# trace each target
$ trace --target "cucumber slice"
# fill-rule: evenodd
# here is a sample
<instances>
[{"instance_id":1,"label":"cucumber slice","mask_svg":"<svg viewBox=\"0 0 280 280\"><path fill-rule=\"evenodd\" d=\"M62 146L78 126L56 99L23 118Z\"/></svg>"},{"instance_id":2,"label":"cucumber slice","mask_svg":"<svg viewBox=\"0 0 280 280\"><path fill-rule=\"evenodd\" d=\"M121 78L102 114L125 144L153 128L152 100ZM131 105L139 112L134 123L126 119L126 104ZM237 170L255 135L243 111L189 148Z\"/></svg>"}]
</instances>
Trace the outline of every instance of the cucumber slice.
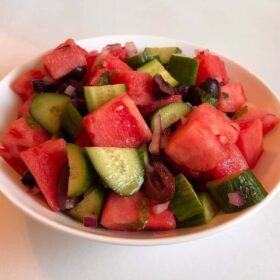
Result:
<instances>
[{"instance_id":1,"label":"cucumber slice","mask_svg":"<svg viewBox=\"0 0 280 280\"><path fill-rule=\"evenodd\" d=\"M149 160L148 153L148 149L146 144L143 144L139 146L137 150L140 158L142 161L144 168L146 168L148 164Z\"/></svg>"},{"instance_id":2,"label":"cucumber slice","mask_svg":"<svg viewBox=\"0 0 280 280\"><path fill-rule=\"evenodd\" d=\"M131 57L130 57L126 59L126 63L134 69L136 69L135 70L143 65L148 62L156 58L156 56L148 54L144 52L143 52Z\"/></svg>"},{"instance_id":3,"label":"cucumber slice","mask_svg":"<svg viewBox=\"0 0 280 280\"><path fill-rule=\"evenodd\" d=\"M83 118L79 112L74 105L70 102L66 104L62 112L61 117L61 124L63 128L66 132L72 139L73 140L75 140L79 133L82 127L82 122Z\"/></svg>"},{"instance_id":4,"label":"cucumber slice","mask_svg":"<svg viewBox=\"0 0 280 280\"><path fill-rule=\"evenodd\" d=\"M266 191L250 169L245 170L234 174L220 179L211 181L207 183L207 188L213 198L217 203L223 210L224 212L229 213L239 211L248 207L256 204L263 200L266 197L267 193ZM243 205L238 206L231 204L229 195L233 193L237 193L243 201Z\"/></svg>"},{"instance_id":5,"label":"cucumber slice","mask_svg":"<svg viewBox=\"0 0 280 280\"><path fill-rule=\"evenodd\" d=\"M162 131L170 126L174 123L178 121L182 117L186 116L192 109L191 105L187 103L179 102L176 102L169 104L159 109L153 116L151 120L151 127L152 131L154 131L156 120L158 116L159 114L161 118L161 129Z\"/></svg>"},{"instance_id":6,"label":"cucumber slice","mask_svg":"<svg viewBox=\"0 0 280 280\"><path fill-rule=\"evenodd\" d=\"M170 62L169 61L171 57L172 54L177 53L182 53L181 49L177 47L170 47L156 48L152 48L148 47L144 49L144 54L149 55L155 56L159 56L160 61L162 64L166 64Z\"/></svg>"},{"instance_id":7,"label":"cucumber slice","mask_svg":"<svg viewBox=\"0 0 280 280\"><path fill-rule=\"evenodd\" d=\"M88 191L84 197L82 201L81 201L72 209L67 212L70 216L77 220L81 222L83 222L83 218L88 215L93 214L97 215L98 219L100 217L101 211L103 204L105 195L104 190L100 187L96 187L95 185L95 187Z\"/></svg>"},{"instance_id":8,"label":"cucumber slice","mask_svg":"<svg viewBox=\"0 0 280 280\"><path fill-rule=\"evenodd\" d=\"M199 61L195 59L187 57L183 55L179 54L172 54L170 60L168 67L168 70L173 77L181 84L194 85L195 83L198 70Z\"/></svg>"},{"instance_id":9,"label":"cucumber slice","mask_svg":"<svg viewBox=\"0 0 280 280\"><path fill-rule=\"evenodd\" d=\"M61 122L60 118L65 106L70 100L70 98L64 95L55 93L41 93L43 94L38 94L33 97L32 102L30 108L30 113L33 118L45 129L52 134L56 134L60 130L61 126Z\"/></svg>"},{"instance_id":10,"label":"cucumber slice","mask_svg":"<svg viewBox=\"0 0 280 280\"><path fill-rule=\"evenodd\" d=\"M89 112L91 112L95 110L113 98L122 93L126 92L126 85L124 84L117 84L113 85L93 86L88 86L84 87L84 93L87 107Z\"/></svg>"},{"instance_id":11,"label":"cucumber slice","mask_svg":"<svg viewBox=\"0 0 280 280\"><path fill-rule=\"evenodd\" d=\"M178 227L188 227L197 226L209 223L218 212L219 210L218 206L215 203L208 193L204 192L198 194L198 197L203 207L203 209L202 213L196 215L191 218L186 220L182 223L178 223Z\"/></svg>"},{"instance_id":12,"label":"cucumber slice","mask_svg":"<svg viewBox=\"0 0 280 280\"><path fill-rule=\"evenodd\" d=\"M74 144L69 143L67 146L67 155L69 163L70 170L70 174L68 182L68 190L67 195L70 197L80 196L82 194L86 192L91 185L93 180L92 179L92 172L91 167L84 149Z\"/></svg>"},{"instance_id":13,"label":"cucumber slice","mask_svg":"<svg viewBox=\"0 0 280 280\"><path fill-rule=\"evenodd\" d=\"M157 74L160 74L164 80L173 86L176 86L178 83L170 74L164 67L157 59L154 59L137 69L137 71L149 73L152 77Z\"/></svg>"},{"instance_id":14,"label":"cucumber slice","mask_svg":"<svg viewBox=\"0 0 280 280\"><path fill-rule=\"evenodd\" d=\"M179 222L181 222L198 214L202 213L203 209L202 205L192 186L188 181L183 174L178 174L180 175L175 176L175 185L176 187L174 196L171 201L170 206L176 218Z\"/></svg>"},{"instance_id":15,"label":"cucumber slice","mask_svg":"<svg viewBox=\"0 0 280 280\"><path fill-rule=\"evenodd\" d=\"M124 196L128 196L132 195L139 190L144 181L144 170L143 165L136 149L130 148L94 147L90 147L85 149L86 150L93 165L95 169L107 186L117 193Z\"/></svg>"}]
</instances>

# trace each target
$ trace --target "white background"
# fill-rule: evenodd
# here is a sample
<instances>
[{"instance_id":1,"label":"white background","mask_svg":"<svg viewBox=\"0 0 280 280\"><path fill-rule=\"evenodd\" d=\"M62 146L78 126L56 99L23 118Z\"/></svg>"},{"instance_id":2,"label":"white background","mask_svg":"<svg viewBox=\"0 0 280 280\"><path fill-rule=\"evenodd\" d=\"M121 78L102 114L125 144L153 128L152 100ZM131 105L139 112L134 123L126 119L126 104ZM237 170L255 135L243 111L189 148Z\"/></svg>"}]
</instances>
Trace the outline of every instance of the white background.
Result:
<instances>
[{"instance_id":1,"label":"white background","mask_svg":"<svg viewBox=\"0 0 280 280\"><path fill-rule=\"evenodd\" d=\"M60 1L56 0L41 1L29 0L24 1L0 0L0 78L7 74L12 68L31 58L40 52L54 46L68 37L79 39L104 35L123 34L145 34L172 37L200 44L234 59L246 66L262 77L275 91L280 93L279 71L280 65L280 4L279 0L191 1L162 1L140 0L111 1L77 0ZM46 280L67 279L188 279L218 279L237 280L280 279L280 194L258 213L247 220L228 230L205 239L182 244L158 247L131 247L100 244L63 234L38 223L25 216L0 194L0 280L17 279L42 279Z\"/></svg>"}]
</instances>

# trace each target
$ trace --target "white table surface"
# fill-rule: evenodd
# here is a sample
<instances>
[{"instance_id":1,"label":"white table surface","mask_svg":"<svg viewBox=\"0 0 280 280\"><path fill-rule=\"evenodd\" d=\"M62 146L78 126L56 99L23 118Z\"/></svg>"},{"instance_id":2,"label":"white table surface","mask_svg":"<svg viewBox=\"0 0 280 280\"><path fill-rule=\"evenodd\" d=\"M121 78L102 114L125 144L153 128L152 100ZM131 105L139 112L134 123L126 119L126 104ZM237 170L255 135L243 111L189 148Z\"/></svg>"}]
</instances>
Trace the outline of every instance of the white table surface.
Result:
<instances>
[{"instance_id":1,"label":"white table surface","mask_svg":"<svg viewBox=\"0 0 280 280\"><path fill-rule=\"evenodd\" d=\"M31 58L40 52L54 46L68 37L76 39L105 35L120 34L140 34L157 35L182 39L198 43L232 58L248 67L259 75L280 93L279 71L280 63L280 0L192 1L154 1L148 0L136 1L93 1L89 0L71 1L0 0L0 78L4 77L12 68ZM0 194L0 280L16 279L42 279L46 280L67 279L194 279L255 279L279 280L280 276L279 264L280 260L280 192L270 203L254 216L225 231L205 239L182 244L157 247L133 247L106 245L76 238L48 228L26 216Z\"/></svg>"}]
</instances>

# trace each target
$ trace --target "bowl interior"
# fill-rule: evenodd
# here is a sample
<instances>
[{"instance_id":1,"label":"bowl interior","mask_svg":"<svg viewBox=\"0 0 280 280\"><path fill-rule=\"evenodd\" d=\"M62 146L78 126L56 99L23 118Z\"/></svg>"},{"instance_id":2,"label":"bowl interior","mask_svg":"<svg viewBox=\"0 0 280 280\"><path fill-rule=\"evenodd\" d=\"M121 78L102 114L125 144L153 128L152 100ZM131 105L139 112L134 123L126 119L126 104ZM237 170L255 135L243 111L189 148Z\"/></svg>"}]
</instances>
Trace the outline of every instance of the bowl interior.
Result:
<instances>
[{"instance_id":1,"label":"bowl interior","mask_svg":"<svg viewBox=\"0 0 280 280\"><path fill-rule=\"evenodd\" d=\"M219 214L207 225L198 227L164 232L137 232L135 233L112 231L101 229L91 229L83 227L83 225L60 213L55 213L51 211L43 200L26 194L26 188L20 184L20 178L1 158L0 163L1 170L0 173L0 188L4 195L10 199L14 204L33 217L42 222L65 232L89 239L111 243L120 244L143 245L155 245L172 243L186 241L207 236L212 233L222 230L254 213L270 200L279 188L280 172L279 174L280 162L280 130L278 126L264 138L264 152L254 171L269 193L266 199L259 204L244 211L233 214ZM234 81L238 81L242 82L248 100L267 109L267 110L280 116L280 104L277 95L263 82L253 74L241 66L228 59L223 56L230 79ZM89 50L100 49L108 43L124 43L128 41L133 41L139 50L143 49L147 46L179 46L185 55L194 56L195 49L202 49L204 48L181 41L166 38L146 36L108 36L84 40L77 42L83 47ZM12 92L9 87L10 84L17 75L26 69L30 68L40 62L40 57L13 71L0 82L1 101L0 104L0 140L14 118L17 117L17 109L20 103L18 99Z\"/></svg>"}]
</instances>

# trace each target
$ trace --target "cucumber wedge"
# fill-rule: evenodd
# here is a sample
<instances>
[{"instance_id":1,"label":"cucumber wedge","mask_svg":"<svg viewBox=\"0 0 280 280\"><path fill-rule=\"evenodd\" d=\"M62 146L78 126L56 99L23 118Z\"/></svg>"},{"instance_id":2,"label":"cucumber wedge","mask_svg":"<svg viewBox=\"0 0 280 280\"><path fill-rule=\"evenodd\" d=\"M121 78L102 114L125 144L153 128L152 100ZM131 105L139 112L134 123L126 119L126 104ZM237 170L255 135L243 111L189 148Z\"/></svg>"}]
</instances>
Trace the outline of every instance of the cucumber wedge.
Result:
<instances>
[{"instance_id":1,"label":"cucumber wedge","mask_svg":"<svg viewBox=\"0 0 280 280\"><path fill-rule=\"evenodd\" d=\"M60 130L61 126L61 122L60 118L65 106L70 100L70 98L64 95L55 93L44 93L42 94L38 94L33 97L32 102L30 108L30 113L33 118L45 129L52 134L56 134Z\"/></svg>"},{"instance_id":2,"label":"cucumber wedge","mask_svg":"<svg viewBox=\"0 0 280 280\"><path fill-rule=\"evenodd\" d=\"M183 174L178 174L180 175L175 176L175 185L176 187L174 196L171 201L170 206L176 218L179 222L182 222L194 216L203 212L203 208L201 203L193 188L193 187L188 181Z\"/></svg>"},{"instance_id":3,"label":"cucumber wedge","mask_svg":"<svg viewBox=\"0 0 280 280\"><path fill-rule=\"evenodd\" d=\"M181 49L177 47L171 47L153 48L148 47L144 49L144 54L146 55L159 56L160 61L162 64L166 64L170 62L169 61L171 57L172 54L177 53L182 53Z\"/></svg>"},{"instance_id":4,"label":"cucumber wedge","mask_svg":"<svg viewBox=\"0 0 280 280\"><path fill-rule=\"evenodd\" d=\"M196 215L186 220L182 223L178 223L178 227L189 227L198 226L209 223L218 212L219 210L218 206L215 203L208 193L204 192L198 194L198 197L202 205L203 209L202 213Z\"/></svg>"},{"instance_id":5,"label":"cucumber wedge","mask_svg":"<svg viewBox=\"0 0 280 280\"><path fill-rule=\"evenodd\" d=\"M266 197L267 193L266 191L250 169L245 170L234 174L220 179L211 181L207 183L207 188L209 192L218 205L222 208L224 212L229 213L239 211L248 207L256 204L263 200ZM238 196L242 203L239 205L229 200L232 195L234 196Z\"/></svg>"},{"instance_id":6,"label":"cucumber wedge","mask_svg":"<svg viewBox=\"0 0 280 280\"><path fill-rule=\"evenodd\" d=\"M67 155L69 163L70 170L70 174L68 182L68 190L67 195L70 197L80 196L82 194L86 192L91 185L93 180L93 171L85 153L84 149L74 144L67 144Z\"/></svg>"},{"instance_id":7,"label":"cucumber wedge","mask_svg":"<svg viewBox=\"0 0 280 280\"><path fill-rule=\"evenodd\" d=\"M136 69L140 67L146 63L156 58L155 56L148 54L144 52L143 52L131 57L130 57L126 59L126 63L134 69Z\"/></svg>"},{"instance_id":8,"label":"cucumber wedge","mask_svg":"<svg viewBox=\"0 0 280 280\"><path fill-rule=\"evenodd\" d=\"M124 84L116 84L114 85L93 86L88 86L84 87L84 93L87 106L89 112L95 111L96 109L104 104L113 98L122 93L126 92L126 85Z\"/></svg>"},{"instance_id":9,"label":"cucumber wedge","mask_svg":"<svg viewBox=\"0 0 280 280\"><path fill-rule=\"evenodd\" d=\"M183 55L179 54L172 54L169 62L168 69L168 70L173 77L181 84L194 85L195 83L198 70L199 61L195 59L187 57Z\"/></svg>"},{"instance_id":10,"label":"cucumber wedge","mask_svg":"<svg viewBox=\"0 0 280 280\"><path fill-rule=\"evenodd\" d=\"M70 102L66 104L62 112L61 117L61 124L63 128L70 137L74 140L76 139L82 127L82 122L83 118L79 112L74 105Z\"/></svg>"},{"instance_id":11,"label":"cucumber wedge","mask_svg":"<svg viewBox=\"0 0 280 280\"><path fill-rule=\"evenodd\" d=\"M83 222L83 218L91 214L95 214L98 218L100 217L103 204L105 195L104 190L100 187L96 187L95 185L95 187L88 191L84 197L82 201L81 201L72 209L67 212L70 216L77 220L81 222Z\"/></svg>"},{"instance_id":12,"label":"cucumber wedge","mask_svg":"<svg viewBox=\"0 0 280 280\"><path fill-rule=\"evenodd\" d=\"M107 186L117 193L124 196L128 196L132 195L139 190L141 186L144 181L144 168L141 160L136 149L130 148L90 147L86 149L87 153L95 169L101 178Z\"/></svg>"},{"instance_id":13,"label":"cucumber wedge","mask_svg":"<svg viewBox=\"0 0 280 280\"><path fill-rule=\"evenodd\" d=\"M148 164L149 159L148 154L148 149L146 144L143 144L139 146L137 150L140 158L142 161L144 168L146 168Z\"/></svg>"},{"instance_id":14,"label":"cucumber wedge","mask_svg":"<svg viewBox=\"0 0 280 280\"><path fill-rule=\"evenodd\" d=\"M157 59L154 59L137 69L137 71L149 73L152 77L157 74L160 74L164 80L173 86L176 86L178 83L170 74L164 67Z\"/></svg>"},{"instance_id":15,"label":"cucumber wedge","mask_svg":"<svg viewBox=\"0 0 280 280\"><path fill-rule=\"evenodd\" d=\"M191 105L187 103L179 102L176 102L169 104L159 109L153 116L151 120L151 128L153 132L157 118L159 114L161 118L161 129L162 131L170 126L174 123L180 120L180 118L186 116L192 109Z\"/></svg>"}]
</instances>

